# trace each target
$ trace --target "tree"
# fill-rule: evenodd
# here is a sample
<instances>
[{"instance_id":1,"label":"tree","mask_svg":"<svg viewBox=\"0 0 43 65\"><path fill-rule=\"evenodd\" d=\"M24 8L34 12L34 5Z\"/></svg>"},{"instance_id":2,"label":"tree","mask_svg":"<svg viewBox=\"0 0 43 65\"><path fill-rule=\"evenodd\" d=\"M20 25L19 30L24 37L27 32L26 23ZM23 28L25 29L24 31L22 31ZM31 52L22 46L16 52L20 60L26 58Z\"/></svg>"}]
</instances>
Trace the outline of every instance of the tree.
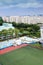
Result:
<instances>
[{"instance_id":1,"label":"tree","mask_svg":"<svg viewBox=\"0 0 43 65\"><path fill-rule=\"evenodd\" d=\"M10 28L8 31L8 36L9 34L12 38L14 33L15 33L15 29Z\"/></svg>"},{"instance_id":2,"label":"tree","mask_svg":"<svg viewBox=\"0 0 43 65\"><path fill-rule=\"evenodd\" d=\"M18 37L20 31L18 30L20 29L15 28L15 36Z\"/></svg>"},{"instance_id":3,"label":"tree","mask_svg":"<svg viewBox=\"0 0 43 65\"><path fill-rule=\"evenodd\" d=\"M9 32L5 29L3 30L2 31L2 35L6 37L8 33Z\"/></svg>"},{"instance_id":4,"label":"tree","mask_svg":"<svg viewBox=\"0 0 43 65\"><path fill-rule=\"evenodd\" d=\"M13 22L12 23L12 24L15 28L17 25L17 23Z\"/></svg>"},{"instance_id":5,"label":"tree","mask_svg":"<svg viewBox=\"0 0 43 65\"><path fill-rule=\"evenodd\" d=\"M0 25L4 24L3 23L3 20L1 16L0 18Z\"/></svg>"}]
</instances>

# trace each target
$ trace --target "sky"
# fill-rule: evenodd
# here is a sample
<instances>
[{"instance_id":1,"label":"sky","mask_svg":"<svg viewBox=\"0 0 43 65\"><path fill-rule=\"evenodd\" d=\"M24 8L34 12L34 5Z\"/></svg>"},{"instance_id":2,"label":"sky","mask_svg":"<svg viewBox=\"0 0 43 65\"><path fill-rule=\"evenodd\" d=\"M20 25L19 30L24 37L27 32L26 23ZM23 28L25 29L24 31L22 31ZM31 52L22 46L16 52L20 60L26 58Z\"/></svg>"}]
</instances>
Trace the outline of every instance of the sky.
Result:
<instances>
[{"instance_id":1,"label":"sky","mask_svg":"<svg viewBox=\"0 0 43 65\"><path fill-rule=\"evenodd\" d=\"M18 16L31 15L37 15L42 14L43 16L43 0L0 0L0 16Z\"/></svg>"}]
</instances>

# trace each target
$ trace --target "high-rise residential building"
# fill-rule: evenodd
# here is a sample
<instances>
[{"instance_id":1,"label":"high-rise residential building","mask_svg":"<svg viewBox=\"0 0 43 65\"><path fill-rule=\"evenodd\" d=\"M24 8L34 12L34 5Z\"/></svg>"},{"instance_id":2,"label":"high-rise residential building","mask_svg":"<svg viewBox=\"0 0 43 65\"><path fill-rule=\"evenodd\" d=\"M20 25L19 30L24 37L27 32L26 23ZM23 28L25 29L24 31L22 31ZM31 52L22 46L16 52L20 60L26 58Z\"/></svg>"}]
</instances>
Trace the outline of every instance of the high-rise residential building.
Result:
<instances>
[{"instance_id":1,"label":"high-rise residential building","mask_svg":"<svg viewBox=\"0 0 43 65\"><path fill-rule=\"evenodd\" d=\"M8 16L7 17L5 16L1 18L5 21L8 22L10 21L10 20Z\"/></svg>"},{"instance_id":2,"label":"high-rise residential building","mask_svg":"<svg viewBox=\"0 0 43 65\"><path fill-rule=\"evenodd\" d=\"M11 22L22 23L34 24L39 23L43 23L43 16L12 16L8 17L2 17L4 21L9 22Z\"/></svg>"}]
</instances>

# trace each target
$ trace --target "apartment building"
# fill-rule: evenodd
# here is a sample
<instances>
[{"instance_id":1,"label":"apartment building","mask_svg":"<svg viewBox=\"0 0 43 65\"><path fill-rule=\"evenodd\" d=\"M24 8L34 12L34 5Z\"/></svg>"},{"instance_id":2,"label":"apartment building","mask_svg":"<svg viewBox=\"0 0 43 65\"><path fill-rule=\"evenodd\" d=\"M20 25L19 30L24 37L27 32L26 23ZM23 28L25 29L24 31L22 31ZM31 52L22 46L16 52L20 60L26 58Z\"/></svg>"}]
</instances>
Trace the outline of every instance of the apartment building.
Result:
<instances>
[{"instance_id":1,"label":"apartment building","mask_svg":"<svg viewBox=\"0 0 43 65\"><path fill-rule=\"evenodd\" d=\"M43 23L43 16L12 16L8 17L2 17L4 21L8 22L12 22L21 23L25 23L32 24Z\"/></svg>"}]
</instances>

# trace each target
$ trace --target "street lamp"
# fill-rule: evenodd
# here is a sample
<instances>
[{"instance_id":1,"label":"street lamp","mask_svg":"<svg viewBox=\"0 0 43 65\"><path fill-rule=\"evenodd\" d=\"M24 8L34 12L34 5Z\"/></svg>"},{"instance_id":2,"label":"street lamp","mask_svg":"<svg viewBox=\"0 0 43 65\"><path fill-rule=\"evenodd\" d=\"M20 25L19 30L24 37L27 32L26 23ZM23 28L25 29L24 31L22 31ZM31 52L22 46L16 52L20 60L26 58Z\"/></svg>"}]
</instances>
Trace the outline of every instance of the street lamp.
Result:
<instances>
[{"instance_id":1,"label":"street lamp","mask_svg":"<svg viewBox=\"0 0 43 65\"><path fill-rule=\"evenodd\" d=\"M43 48L43 22L41 25L40 23L40 28L41 38L40 42L42 45Z\"/></svg>"}]
</instances>

